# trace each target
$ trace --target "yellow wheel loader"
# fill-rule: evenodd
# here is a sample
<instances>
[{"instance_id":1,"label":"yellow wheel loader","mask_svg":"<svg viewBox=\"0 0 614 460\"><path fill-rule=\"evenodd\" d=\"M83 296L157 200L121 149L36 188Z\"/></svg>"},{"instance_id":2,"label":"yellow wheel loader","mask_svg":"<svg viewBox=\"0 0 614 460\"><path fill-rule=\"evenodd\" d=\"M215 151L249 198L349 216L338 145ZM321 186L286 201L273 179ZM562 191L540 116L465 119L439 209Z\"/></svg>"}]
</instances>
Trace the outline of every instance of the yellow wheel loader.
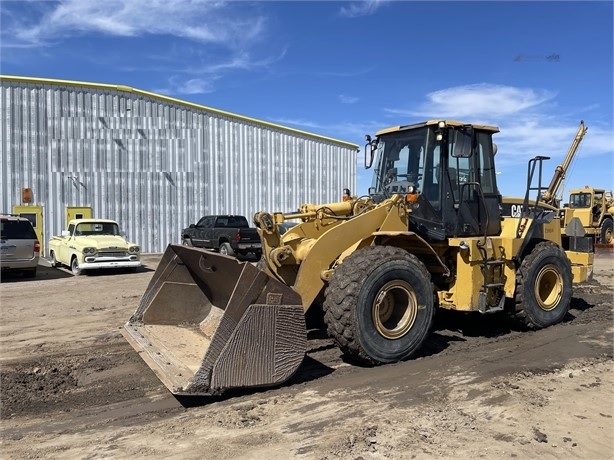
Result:
<instances>
[{"instance_id":1,"label":"yellow wheel loader","mask_svg":"<svg viewBox=\"0 0 614 460\"><path fill-rule=\"evenodd\" d=\"M349 359L374 366L408 359L420 348L431 328L435 311L442 308L470 312L507 311L531 328L543 328L561 321L569 310L573 283L583 282L592 276L593 246L571 228L564 244L556 212L540 209L542 156L529 160L524 211L519 217L502 217L500 193L497 189L492 136L500 130L494 126L471 125L449 120L434 120L380 131L374 139L367 135L365 166L374 168L373 185L366 196L345 195L340 203L304 204L294 213L256 213L253 218L262 239L263 255L257 266L195 248L169 245L138 307L125 326L124 335L174 395L216 394L230 388L279 385L290 378L301 365L307 346L307 331L313 319L322 319L329 334ZM287 221L299 223L285 230ZM536 190L536 199L528 198Z\"/></svg>"},{"instance_id":2,"label":"yellow wheel loader","mask_svg":"<svg viewBox=\"0 0 614 460\"><path fill-rule=\"evenodd\" d=\"M570 190L569 203L565 204L562 213L561 223L564 227L573 219L579 219L587 236L594 238L595 243L606 245L611 245L614 241L614 204L611 192L601 189L586 186L583 188Z\"/></svg>"}]
</instances>

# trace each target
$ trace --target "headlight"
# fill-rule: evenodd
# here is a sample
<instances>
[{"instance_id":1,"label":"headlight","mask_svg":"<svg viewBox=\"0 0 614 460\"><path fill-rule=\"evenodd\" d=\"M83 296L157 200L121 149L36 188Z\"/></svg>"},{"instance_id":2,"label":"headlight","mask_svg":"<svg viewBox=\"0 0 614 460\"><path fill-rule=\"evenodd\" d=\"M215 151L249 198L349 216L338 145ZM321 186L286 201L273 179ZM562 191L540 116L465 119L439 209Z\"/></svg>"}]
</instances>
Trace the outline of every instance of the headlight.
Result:
<instances>
[{"instance_id":1,"label":"headlight","mask_svg":"<svg viewBox=\"0 0 614 460\"><path fill-rule=\"evenodd\" d=\"M129 248L129 252L132 253L139 253L140 251L140 250L139 246L132 246Z\"/></svg>"},{"instance_id":2,"label":"headlight","mask_svg":"<svg viewBox=\"0 0 614 460\"><path fill-rule=\"evenodd\" d=\"M95 254L97 251L98 250L94 247L87 247L82 250L83 254L87 254L85 255L91 254Z\"/></svg>"}]
</instances>

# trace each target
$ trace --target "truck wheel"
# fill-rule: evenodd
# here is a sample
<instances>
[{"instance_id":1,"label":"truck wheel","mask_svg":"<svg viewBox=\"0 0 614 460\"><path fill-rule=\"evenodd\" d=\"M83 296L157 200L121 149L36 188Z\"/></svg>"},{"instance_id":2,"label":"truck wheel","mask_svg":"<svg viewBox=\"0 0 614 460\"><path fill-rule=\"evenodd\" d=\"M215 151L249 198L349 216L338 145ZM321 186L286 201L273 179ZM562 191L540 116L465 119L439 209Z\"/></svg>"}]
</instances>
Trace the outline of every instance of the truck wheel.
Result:
<instances>
[{"instance_id":1,"label":"truck wheel","mask_svg":"<svg viewBox=\"0 0 614 460\"><path fill-rule=\"evenodd\" d=\"M371 246L359 250L347 257L335 271L325 292L324 317L328 332L344 353L358 362L373 364L396 362L410 357L423 343L432 324L434 312L434 299L429 273L417 257L400 248L381 246Z\"/></svg>"},{"instance_id":2,"label":"truck wheel","mask_svg":"<svg viewBox=\"0 0 614 460\"><path fill-rule=\"evenodd\" d=\"M78 276L82 274L82 271L79 265L77 257L73 257L72 261L71 262L71 270L73 274L73 275Z\"/></svg>"},{"instance_id":3,"label":"truck wheel","mask_svg":"<svg viewBox=\"0 0 614 460\"><path fill-rule=\"evenodd\" d=\"M226 242L221 244L219 250L220 254L231 256L234 256L235 254L232 248L229 243Z\"/></svg>"},{"instance_id":4,"label":"truck wheel","mask_svg":"<svg viewBox=\"0 0 614 460\"><path fill-rule=\"evenodd\" d=\"M614 227L612 218L605 218L602 223L601 227L600 238L600 244L611 244L613 239L613 229Z\"/></svg>"},{"instance_id":5,"label":"truck wheel","mask_svg":"<svg viewBox=\"0 0 614 460\"><path fill-rule=\"evenodd\" d=\"M194 246L193 245L191 238L182 238L182 245L190 247Z\"/></svg>"},{"instance_id":6,"label":"truck wheel","mask_svg":"<svg viewBox=\"0 0 614 460\"><path fill-rule=\"evenodd\" d=\"M571 263L562 249L552 242L540 242L523 260L516 274L516 293L515 297L516 309L516 317L527 326L533 328L544 328L562 321L569 309L572 292L572 278Z\"/></svg>"},{"instance_id":7,"label":"truck wheel","mask_svg":"<svg viewBox=\"0 0 614 460\"><path fill-rule=\"evenodd\" d=\"M50 251L50 263L51 267L56 267L59 265L55 256L55 255L54 251Z\"/></svg>"}]
</instances>

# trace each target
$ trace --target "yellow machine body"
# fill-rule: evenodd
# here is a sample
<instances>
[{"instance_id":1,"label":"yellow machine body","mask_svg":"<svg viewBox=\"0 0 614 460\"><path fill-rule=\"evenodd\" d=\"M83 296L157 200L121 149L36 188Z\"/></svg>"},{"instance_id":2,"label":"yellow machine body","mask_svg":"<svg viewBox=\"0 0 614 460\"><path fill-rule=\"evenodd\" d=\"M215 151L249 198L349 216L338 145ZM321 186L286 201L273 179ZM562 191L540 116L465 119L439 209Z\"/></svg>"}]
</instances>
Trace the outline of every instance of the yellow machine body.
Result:
<instances>
[{"instance_id":1,"label":"yellow machine body","mask_svg":"<svg viewBox=\"0 0 614 460\"><path fill-rule=\"evenodd\" d=\"M253 219L261 237L263 257L256 265L192 247L169 245L135 313L124 326L124 335L172 393L186 395L218 393L230 388L277 385L289 379L300 366L306 350L311 314L320 313L332 338L349 357L368 364L381 364L409 358L420 346L430 330L435 308L484 313L507 310L531 327L545 327L561 320L568 310L572 284L584 282L592 277L593 247L577 234L577 220L571 223L564 243L557 211L542 208L530 210L528 198L523 202L523 211L518 217L502 216L493 165L476 174L472 168L493 162L491 137L499 128L444 120L433 120L420 124L396 127L378 132L376 141L369 137L364 156L369 167L377 152L376 185L371 194L360 197L347 195L342 202L302 205L293 213L256 212ZM297 223L283 233L280 224Z\"/></svg>"}]
</instances>

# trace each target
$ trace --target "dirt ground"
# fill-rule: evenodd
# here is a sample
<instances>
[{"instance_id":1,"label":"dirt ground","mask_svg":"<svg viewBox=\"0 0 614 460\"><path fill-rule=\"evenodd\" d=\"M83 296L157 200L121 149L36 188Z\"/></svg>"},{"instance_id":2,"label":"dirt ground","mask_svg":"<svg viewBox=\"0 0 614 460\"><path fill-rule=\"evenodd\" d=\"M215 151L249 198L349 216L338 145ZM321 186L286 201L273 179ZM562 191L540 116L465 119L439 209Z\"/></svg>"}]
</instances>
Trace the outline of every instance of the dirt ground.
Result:
<instances>
[{"instance_id":1,"label":"dirt ground","mask_svg":"<svg viewBox=\"0 0 614 460\"><path fill-rule=\"evenodd\" d=\"M1 406L0 458L9 459L47 459L152 458L185 459L290 459L531 458L566 458L605 459L614 457L614 424L613 305L614 253L602 251L596 255L595 280L575 288L570 312L562 324L538 331L520 331L505 316L439 314L433 331L418 357L406 362L373 368L348 365L332 342L321 334L311 334L307 357L293 380L279 388L229 393L223 397L179 399L172 396L121 335L121 327L132 314L156 267L158 256L145 256L146 269L137 273L105 273L75 277L62 270L40 266L36 280L4 275L0 284Z\"/></svg>"}]
</instances>

